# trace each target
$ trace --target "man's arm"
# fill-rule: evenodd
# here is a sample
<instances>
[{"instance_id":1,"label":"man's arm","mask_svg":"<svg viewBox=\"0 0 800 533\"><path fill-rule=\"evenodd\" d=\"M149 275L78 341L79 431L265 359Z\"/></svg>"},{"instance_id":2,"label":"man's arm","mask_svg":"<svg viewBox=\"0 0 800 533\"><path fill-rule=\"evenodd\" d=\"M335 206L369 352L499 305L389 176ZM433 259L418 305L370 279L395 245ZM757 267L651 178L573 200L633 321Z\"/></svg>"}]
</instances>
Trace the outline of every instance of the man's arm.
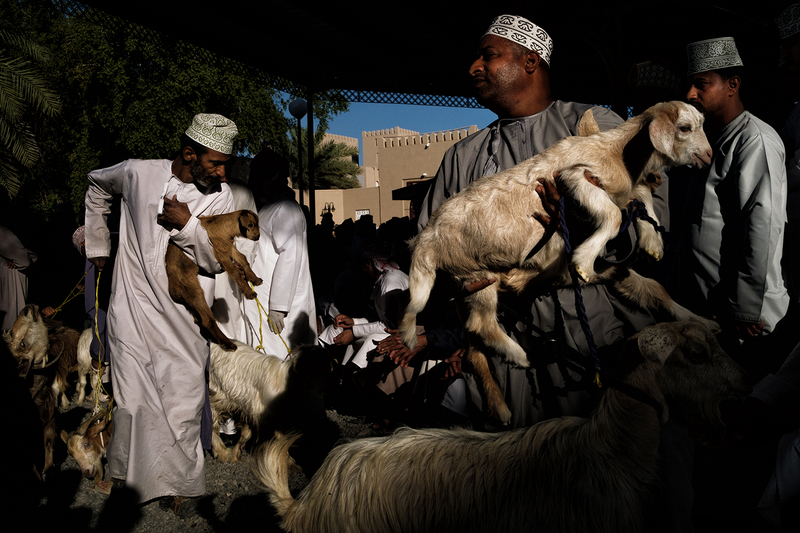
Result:
<instances>
[{"instance_id":1,"label":"man's arm","mask_svg":"<svg viewBox=\"0 0 800 533\"><path fill-rule=\"evenodd\" d=\"M98 270L102 270L111 252L111 243L107 220L111 207L112 200L115 195L122 194L125 181L128 177L127 160L111 167L92 171L88 174L89 186L85 196L85 224L86 228L85 239L86 257L97 266Z\"/></svg>"},{"instance_id":2,"label":"man's arm","mask_svg":"<svg viewBox=\"0 0 800 533\"><path fill-rule=\"evenodd\" d=\"M786 178L782 145L762 135L758 135L746 140L737 151L738 169L738 198L742 228L742 242L733 244L740 250L738 262L735 267L735 293L728 299L731 318L744 324L758 324L762 318L761 313L767 288L770 269L780 262L781 254L778 243L786 221ZM737 222L726 220L725 225ZM725 271L726 265L721 265L721 271Z\"/></svg>"}]
</instances>

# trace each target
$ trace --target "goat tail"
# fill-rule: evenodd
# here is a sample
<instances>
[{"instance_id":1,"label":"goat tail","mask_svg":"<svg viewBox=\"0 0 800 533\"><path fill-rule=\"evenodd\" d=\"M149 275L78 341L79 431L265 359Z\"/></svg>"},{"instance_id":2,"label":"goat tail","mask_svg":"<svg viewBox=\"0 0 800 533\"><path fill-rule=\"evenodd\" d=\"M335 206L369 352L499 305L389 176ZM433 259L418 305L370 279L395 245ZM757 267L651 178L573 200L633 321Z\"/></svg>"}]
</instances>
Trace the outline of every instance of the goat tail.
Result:
<instances>
[{"instance_id":1,"label":"goat tail","mask_svg":"<svg viewBox=\"0 0 800 533\"><path fill-rule=\"evenodd\" d=\"M422 245L422 241L418 241L412 259L409 275L409 301L399 328L403 343L410 349L414 349L417 345L416 326L416 315L424 309L434 285L438 264L435 247Z\"/></svg>"},{"instance_id":2,"label":"goat tail","mask_svg":"<svg viewBox=\"0 0 800 533\"><path fill-rule=\"evenodd\" d=\"M91 363L91 346L93 339L94 333L91 328L86 328L80 335L77 348L77 360L79 369L84 369L87 373Z\"/></svg>"},{"instance_id":3,"label":"goat tail","mask_svg":"<svg viewBox=\"0 0 800 533\"><path fill-rule=\"evenodd\" d=\"M252 464L252 471L256 478L266 487L270 494L270 501L276 509L279 516L284 519L289 511L297 502L292 496L289 489L289 473L295 463L289 454L289 450L296 440L300 438L300 434L292 433L285 435L277 431L274 437L269 441L261 445L255 454L255 460Z\"/></svg>"}]
</instances>

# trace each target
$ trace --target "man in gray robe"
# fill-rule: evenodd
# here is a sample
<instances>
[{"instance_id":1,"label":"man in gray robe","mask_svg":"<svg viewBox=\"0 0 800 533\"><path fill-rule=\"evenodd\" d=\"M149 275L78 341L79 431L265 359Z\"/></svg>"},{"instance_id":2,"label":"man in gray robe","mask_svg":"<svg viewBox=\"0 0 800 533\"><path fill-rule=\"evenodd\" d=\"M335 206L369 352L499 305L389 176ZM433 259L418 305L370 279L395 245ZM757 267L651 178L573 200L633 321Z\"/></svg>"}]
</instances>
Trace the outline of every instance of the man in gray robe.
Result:
<instances>
[{"instance_id":1,"label":"man in gray robe","mask_svg":"<svg viewBox=\"0 0 800 533\"><path fill-rule=\"evenodd\" d=\"M234 203L225 178L225 164L229 161L237 126L221 115L198 114L181 140L181 153L173 160L128 160L109 168L93 171L88 176L90 183L86 196L86 256L102 271L111 249L106 219L113 195L123 195L119 247L114 268L113 293L107 317L108 343L113 357L111 374L115 400L113 435L107 452L110 476L125 481L125 487L134 490L140 502L164 496L175 497L176 504L205 492L204 462L200 431L205 392L204 368L210 351L190 313L169 296L164 260L169 241L177 245L201 268L200 279L209 305L214 293L214 274L222 270L213 255L211 243L197 216L231 212Z\"/></svg>"},{"instance_id":2,"label":"man in gray robe","mask_svg":"<svg viewBox=\"0 0 800 533\"><path fill-rule=\"evenodd\" d=\"M478 57L470 69L479 102L497 114L498 120L450 148L446 154L423 204L419 219L420 230L424 227L431 215L442 203L477 179L511 167L541 152L562 138L577 134L579 120L590 110L602 131L622 124L622 119L607 108L555 100L551 96L549 74L552 41L543 30L522 17L503 15L496 18L480 42ZM491 357L497 381L512 412L511 427L524 427L553 416L586 414L592 402L585 389L589 386L575 383L580 377L559 364L544 362L554 354L545 352L540 336L529 324L555 336L559 342L588 356L589 348L577 316L574 291L570 288L554 289L555 299L549 294L506 298L504 303L511 304L515 311L503 313L500 320L515 340L528 351L532 366L530 370L512 367L497 356ZM595 343L600 347L613 345L654 321L650 314L626 308L603 287L590 285L583 288L583 297ZM465 374L471 400L478 409L483 410L480 388L470 376Z\"/></svg>"},{"instance_id":3,"label":"man in gray robe","mask_svg":"<svg viewBox=\"0 0 800 533\"><path fill-rule=\"evenodd\" d=\"M753 341L773 333L788 309L790 299L782 277L781 263L786 217L787 182L782 141L774 129L745 110L740 96L742 62L732 37L695 42L688 46L690 87L686 99L706 116L704 127L713 150L712 165L697 172L691 183L685 215L686 232L685 249L681 250L681 270L685 275L678 296L680 302L697 313L716 318L723 330L722 344L734 358L737 350L748 361L742 361L753 379L757 379L778 368L793 346L773 355L780 359L769 367L767 361L772 354L753 353L754 345L737 349L741 341Z\"/></svg>"},{"instance_id":4,"label":"man in gray robe","mask_svg":"<svg viewBox=\"0 0 800 533\"><path fill-rule=\"evenodd\" d=\"M503 14L494 20L480 42L478 57L470 69L479 102L497 114L498 120L449 149L424 201L418 224L421 231L438 206L477 179L511 167L539 153L566 136L577 135L580 119L590 109L601 131L622 124L622 119L606 108L553 100L550 89L549 70L553 43L545 31L522 17ZM574 289L554 287L544 293L501 296L499 320L509 333L526 351L531 362L531 369L512 367L496 354L489 357L497 382L512 413L510 427L525 427L546 419L566 415L588 415L596 400L591 378L577 371L563 355L573 349L569 358L586 367L592 368L588 341L582 329ZM664 492L651 497L657 504L648 510L648 531L691 531L691 459L686 428L669 423L662 432L660 451L664 464L661 482ZM641 329L656 322L656 318L644 310L631 308L610 294L603 285L585 285L582 291L589 327L599 352L612 351L607 356L613 357L614 347ZM484 412L481 388L469 374L464 374L471 405ZM455 410L457 382L449 390L444 403ZM654 213L667 207L663 200ZM487 421L486 427L491 430L496 421ZM480 417L472 416L471 421L480 425ZM550 238L563 238L558 232Z\"/></svg>"}]
</instances>

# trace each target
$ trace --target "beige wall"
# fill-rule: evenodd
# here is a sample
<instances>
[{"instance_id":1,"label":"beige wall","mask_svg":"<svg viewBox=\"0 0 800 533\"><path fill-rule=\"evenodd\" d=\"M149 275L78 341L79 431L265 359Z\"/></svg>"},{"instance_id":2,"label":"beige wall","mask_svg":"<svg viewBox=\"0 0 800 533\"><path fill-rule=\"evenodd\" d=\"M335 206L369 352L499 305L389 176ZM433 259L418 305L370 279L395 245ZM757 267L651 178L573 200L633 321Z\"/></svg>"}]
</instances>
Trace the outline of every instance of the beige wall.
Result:
<instances>
[{"instance_id":1,"label":"beige wall","mask_svg":"<svg viewBox=\"0 0 800 533\"><path fill-rule=\"evenodd\" d=\"M380 192L381 218L374 217L377 224L390 220L394 217L408 216L410 201L392 201L392 191L422 179L433 178L447 149L457 142L478 131L476 125L465 128L424 134L399 128L362 133L363 166L367 187L374 187L377 181Z\"/></svg>"},{"instance_id":2,"label":"beige wall","mask_svg":"<svg viewBox=\"0 0 800 533\"><path fill-rule=\"evenodd\" d=\"M457 142L478 131L477 125L466 128L423 134L397 127L388 129L362 133L363 188L342 190L316 190L314 220L319 223L326 204L333 204L333 220L337 225L350 218L356 221L358 210L368 210L377 225L396 217L408 216L410 201L392 201L392 191L421 180L433 178L447 149ZM325 138L357 147L358 143L355 138L327 133ZM308 194L306 190L304 205L309 206Z\"/></svg>"}]
</instances>

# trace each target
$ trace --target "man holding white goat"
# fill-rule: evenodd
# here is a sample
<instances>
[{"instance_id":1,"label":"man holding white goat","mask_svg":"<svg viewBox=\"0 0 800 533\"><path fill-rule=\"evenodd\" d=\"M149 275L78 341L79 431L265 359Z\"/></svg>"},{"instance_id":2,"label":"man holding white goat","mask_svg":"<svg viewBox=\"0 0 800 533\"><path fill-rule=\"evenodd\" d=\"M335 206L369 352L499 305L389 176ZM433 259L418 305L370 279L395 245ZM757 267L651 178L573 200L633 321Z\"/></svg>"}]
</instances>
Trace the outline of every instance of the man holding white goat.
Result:
<instances>
[{"instance_id":1,"label":"man holding white goat","mask_svg":"<svg viewBox=\"0 0 800 533\"><path fill-rule=\"evenodd\" d=\"M787 311L790 299L782 277L781 263L786 217L787 184L783 143L773 128L745 110L740 95L743 65L733 38L724 37L691 43L687 46L689 87L686 99L706 116L704 127L713 150L712 164L697 172L695 179L691 180L685 217L687 226L680 258L686 279L680 284L679 301L698 314L715 317L724 331L723 346L734 358L740 341L751 341L772 333ZM770 357L760 351L741 355L753 355L744 364L755 380L776 369L791 347L777 354L781 359L772 369L762 367Z\"/></svg>"},{"instance_id":2,"label":"man holding white goat","mask_svg":"<svg viewBox=\"0 0 800 533\"><path fill-rule=\"evenodd\" d=\"M480 178L511 167L543 151L564 137L576 135L583 115L591 114L601 130L613 128L624 121L607 108L555 100L551 96L549 73L553 41L543 29L524 18L510 15L501 15L493 20L480 42L478 56L470 69L479 102L497 114L498 120L450 148L446 154L423 204L419 220L420 230L426 225L432 213L446 200ZM512 411L511 427L524 427L553 416L586 414L590 403L584 390L566 393L564 378L554 364L543 371L529 371L511 366L497 355L492 360L498 384ZM655 321L649 314L627 310L601 285L587 285L582 292L597 346L610 346ZM551 291L559 297L548 294L525 300L524 313L532 313L533 324L563 340L570 347L588 355L588 346L577 316L573 290L569 288ZM563 393L531 401L542 389L541 379L554 382L544 388L561 388ZM467 375L468 394L477 406L481 405L480 387ZM445 404L458 411L459 383L455 382ZM527 331L509 331L510 335L530 338L532 334L529 327Z\"/></svg>"},{"instance_id":3,"label":"man holding white goat","mask_svg":"<svg viewBox=\"0 0 800 533\"><path fill-rule=\"evenodd\" d=\"M600 130L610 129L624 122L620 117L603 107L553 100L550 88L550 65L553 41L544 30L521 16L501 15L494 20L480 41L478 57L470 69L479 102L497 114L498 120L448 150L424 203L419 219L420 230L426 225L431 215L444 201L480 178L511 167L543 151L564 137L577 135L583 115L592 115ZM495 354L490 358L499 387L512 413L510 427L525 427L545 419L565 415L587 415L594 402L588 389L593 387L567 368L559 355L572 348L585 356L589 353L588 342L582 330L572 288L553 287L534 295L527 295L505 302L515 310L507 310L500 319L507 331L528 353L533 363L531 369L514 367ZM661 452L665 462L663 479L664 494L654 499L659 505L648 513L659 531L691 531L690 513L693 495L690 483L690 460L685 429L671 429L662 432ZM601 350L622 341L635 332L655 323L654 317L644 310L634 310L613 297L603 285L583 286L583 299L595 344ZM468 395L474 405L482 407L481 388L471 376L465 374ZM457 410L459 391L455 382L449 390L444 404ZM667 206L656 204L656 215ZM563 238L557 233L550 238Z\"/></svg>"},{"instance_id":4,"label":"man holding white goat","mask_svg":"<svg viewBox=\"0 0 800 533\"><path fill-rule=\"evenodd\" d=\"M86 199L86 255L102 272L111 250L106 220L114 194L123 196L120 235L107 321L109 349L113 354L114 430L107 454L110 476L125 481L125 488L134 490L139 503L163 496L165 504L174 504L176 513L189 506L183 499L204 494L205 482L201 424L206 388L204 372L210 349L189 312L170 298L164 260L169 241L179 246L204 271L200 278L207 300L213 295L213 274L222 270L214 256L210 239L197 217L231 212L234 203L226 179L225 165L229 162L237 129L234 123L221 115L198 114L181 139L181 151L174 160L128 160L111 167L90 172Z\"/></svg>"}]
</instances>

